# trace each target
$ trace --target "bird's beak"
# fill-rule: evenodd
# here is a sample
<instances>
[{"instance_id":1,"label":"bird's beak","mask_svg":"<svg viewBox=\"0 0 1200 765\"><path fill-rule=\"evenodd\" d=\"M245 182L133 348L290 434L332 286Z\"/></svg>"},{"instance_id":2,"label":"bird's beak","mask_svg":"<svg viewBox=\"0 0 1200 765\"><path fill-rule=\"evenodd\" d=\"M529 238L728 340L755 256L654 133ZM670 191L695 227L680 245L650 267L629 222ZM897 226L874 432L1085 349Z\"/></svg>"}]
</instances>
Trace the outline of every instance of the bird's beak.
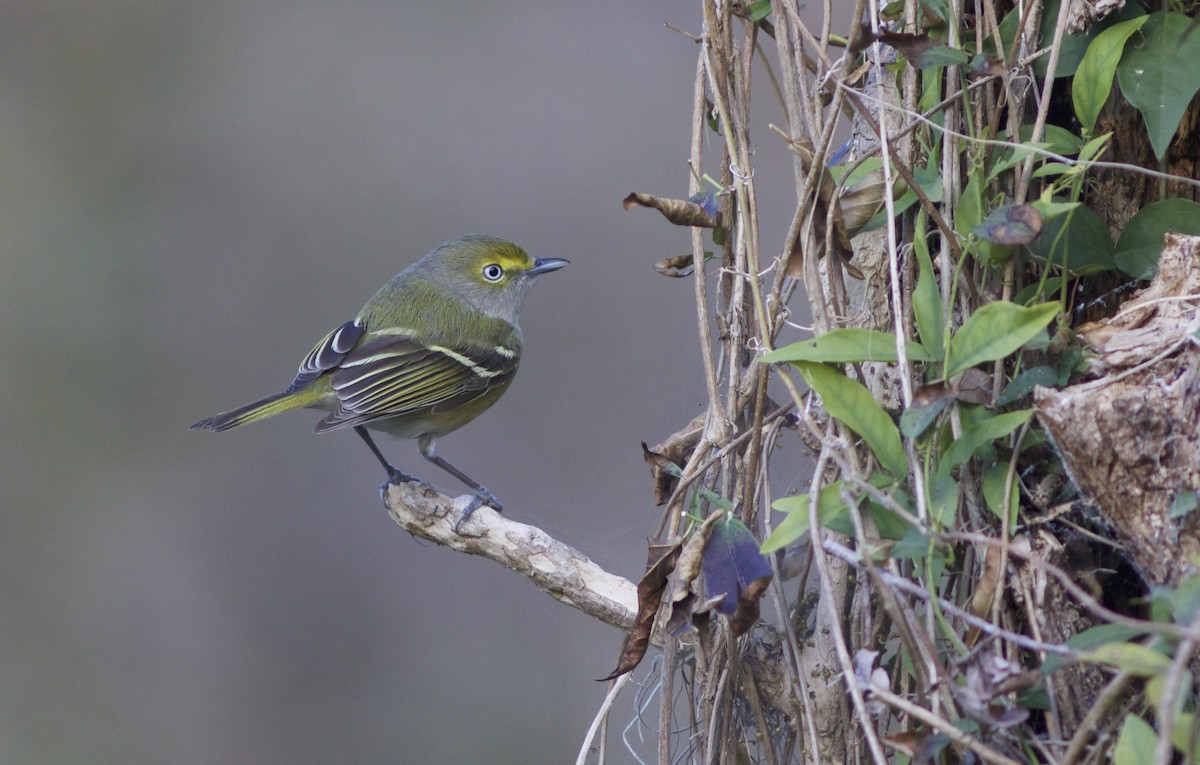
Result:
<instances>
[{"instance_id":1,"label":"bird's beak","mask_svg":"<svg viewBox=\"0 0 1200 765\"><path fill-rule=\"evenodd\" d=\"M533 276L560 269L564 266L569 264L568 260L560 258L539 258L534 261L534 266L526 271L526 275Z\"/></svg>"}]
</instances>

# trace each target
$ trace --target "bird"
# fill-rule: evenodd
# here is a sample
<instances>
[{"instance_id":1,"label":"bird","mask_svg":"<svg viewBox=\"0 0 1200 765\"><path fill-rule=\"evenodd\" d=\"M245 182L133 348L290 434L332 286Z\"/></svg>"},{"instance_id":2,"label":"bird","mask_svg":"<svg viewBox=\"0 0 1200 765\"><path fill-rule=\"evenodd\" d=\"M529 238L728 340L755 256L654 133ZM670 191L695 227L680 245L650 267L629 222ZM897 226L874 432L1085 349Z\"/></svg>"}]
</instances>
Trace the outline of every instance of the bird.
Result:
<instances>
[{"instance_id":1,"label":"bird","mask_svg":"<svg viewBox=\"0 0 1200 765\"><path fill-rule=\"evenodd\" d=\"M285 390L194 423L190 429L223 431L298 408L313 408L329 412L314 426L316 434L351 428L365 443L388 475L380 490L383 495L389 485L417 480L391 464L368 432L373 430L416 441L421 455L475 491L471 501L457 514L454 531L483 504L502 512L503 505L488 489L436 453L436 439L467 424L495 403L513 382L521 356L523 336L517 320L535 278L569 264L564 258L532 258L521 247L500 238L474 234L447 241L393 277L363 307L355 317L325 335L302 360L292 382Z\"/></svg>"}]
</instances>

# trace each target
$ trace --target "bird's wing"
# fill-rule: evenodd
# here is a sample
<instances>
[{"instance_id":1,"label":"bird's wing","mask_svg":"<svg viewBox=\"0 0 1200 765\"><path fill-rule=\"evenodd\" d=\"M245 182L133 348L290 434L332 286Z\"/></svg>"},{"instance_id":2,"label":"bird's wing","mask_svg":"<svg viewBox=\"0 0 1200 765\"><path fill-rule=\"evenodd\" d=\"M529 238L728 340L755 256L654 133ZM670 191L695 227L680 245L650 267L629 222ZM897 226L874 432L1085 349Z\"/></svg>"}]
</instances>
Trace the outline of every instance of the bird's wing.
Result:
<instances>
[{"instance_id":1,"label":"bird's wing","mask_svg":"<svg viewBox=\"0 0 1200 765\"><path fill-rule=\"evenodd\" d=\"M317 426L317 432L423 411L434 413L450 410L511 381L517 367L518 350L501 345L487 347L459 344L454 347L419 341L409 335L392 334L367 341L346 354L331 375L330 381L338 402L336 409Z\"/></svg>"},{"instance_id":2,"label":"bird's wing","mask_svg":"<svg viewBox=\"0 0 1200 765\"><path fill-rule=\"evenodd\" d=\"M346 357L363 336L365 328L360 319L355 319L342 325L328 334L308 353L299 366L297 374L286 392L292 393L306 386L323 374L337 367Z\"/></svg>"}]
</instances>

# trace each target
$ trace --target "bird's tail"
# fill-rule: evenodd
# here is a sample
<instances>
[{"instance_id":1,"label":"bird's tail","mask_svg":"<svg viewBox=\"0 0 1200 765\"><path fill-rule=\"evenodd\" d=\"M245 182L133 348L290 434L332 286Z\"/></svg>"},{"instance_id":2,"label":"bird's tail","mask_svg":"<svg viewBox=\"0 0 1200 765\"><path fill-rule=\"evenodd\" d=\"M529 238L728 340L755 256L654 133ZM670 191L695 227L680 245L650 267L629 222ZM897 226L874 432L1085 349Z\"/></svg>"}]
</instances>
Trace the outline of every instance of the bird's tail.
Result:
<instances>
[{"instance_id":1,"label":"bird's tail","mask_svg":"<svg viewBox=\"0 0 1200 765\"><path fill-rule=\"evenodd\" d=\"M190 429L200 429L214 431L222 431L272 416L281 412L314 404L321 398L320 393L309 388L296 391L278 393L200 421L190 426Z\"/></svg>"}]
</instances>

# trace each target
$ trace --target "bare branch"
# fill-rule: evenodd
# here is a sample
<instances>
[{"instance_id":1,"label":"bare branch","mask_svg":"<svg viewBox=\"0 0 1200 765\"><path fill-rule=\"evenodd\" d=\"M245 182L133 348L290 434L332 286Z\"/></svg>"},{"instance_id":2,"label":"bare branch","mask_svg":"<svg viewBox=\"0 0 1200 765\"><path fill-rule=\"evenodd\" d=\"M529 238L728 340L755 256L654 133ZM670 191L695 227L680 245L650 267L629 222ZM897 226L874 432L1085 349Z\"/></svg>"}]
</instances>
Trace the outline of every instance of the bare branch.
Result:
<instances>
[{"instance_id":1,"label":"bare branch","mask_svg":"<svg viewBox=\"0 0 1200 765\"><path fill-rule=\"evenodd\" d=\"M468 496L451 498L438 492L426 483L414 482L389 485L384 497L385 506L395 522L414 536L466 553L489 558L527 578L552 597L604 622L625 630L632 628L637 608L636 586L633 582L605 571L579 551L553 538L538 528L507 519L490 508L480 508L464 522L457 533L452 528L457 513L469 500Z\"/></svg>"}]
</instances>

